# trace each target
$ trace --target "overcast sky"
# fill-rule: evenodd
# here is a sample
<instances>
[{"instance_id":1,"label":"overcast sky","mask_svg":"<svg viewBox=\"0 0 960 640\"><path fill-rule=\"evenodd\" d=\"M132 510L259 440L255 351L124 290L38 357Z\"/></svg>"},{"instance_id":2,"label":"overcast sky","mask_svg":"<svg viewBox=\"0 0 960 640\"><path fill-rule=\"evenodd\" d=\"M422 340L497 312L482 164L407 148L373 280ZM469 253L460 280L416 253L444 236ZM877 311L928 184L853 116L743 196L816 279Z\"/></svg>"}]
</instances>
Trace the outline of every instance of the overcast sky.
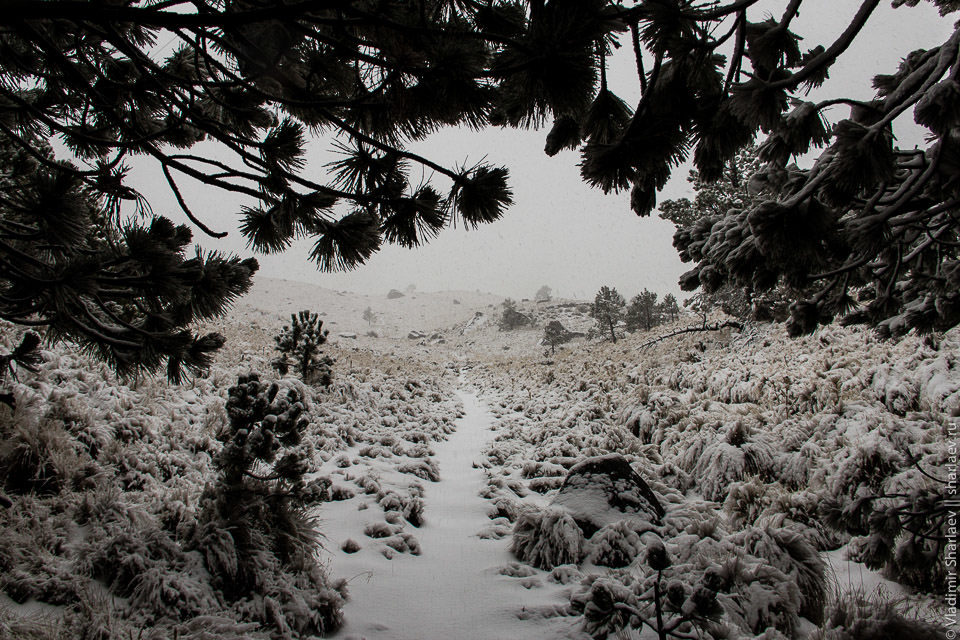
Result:
<instances>
[{"instance_id":1,"label":"overcast sky","mask_svg":"<svg viewBox=\"0 0 960 640\"><path fill-rule=\"evenodd\" d=\"M546 131L488 129L480 132L447 130L412 148L447 166L485 161L509 167L515 204L501 221L474 230L448 229L428 245L412 251L388 245L355 272L328 274L318 272L307 257L312 242L301 242L282 255L258 256L263 276L308 282L328 288L378 294L413 284L420 290L481 290L515 298L532 297L541 284L550 286L558 297L592 298L601 285L615 286L627 299L644 288L663 294L669 292L680 295L676 279L689 266L681 264L672 246L673 225L655 216L639 219L629 209L629 194L607 195L586 186L580 179L577 152L565 151L550 159L543 152ZM876 73L893 73L900 59L911 50L940 45L952 31L954 17L941 18L927 2L894 10L886 0L854 45L831 70L831 80L814 98L841 95L865 100L874 97L869 81ZM194 211L214 229L230 231L228 238L216 242L196 230L195 238L206 248L252 256L235 227L241 202L217 190L187 188ZM850 0L808 0L791 29L805 38L800 47L806 49L822 43L826 46L843 30L860 3ZM610 88L634 105L639 93L631 54L613 59L610 75ZM154 206L154 211L180 221L184 219L157 180L146 173L137 176ZM678 169L658 200L692 195L685 167ZM895 127L901 149L921 144L922 131L909 126L913 112L906 113L907 124ZM311 167L318 167L330 158L324 152L330 141L320 141L312 152ZM779 18L786 0L765 2L764 8ZM848 114L841 107L827 116L832 124ZM754 10L749 18L757 22L766 16Z\"/></svg>"}]
</instances>

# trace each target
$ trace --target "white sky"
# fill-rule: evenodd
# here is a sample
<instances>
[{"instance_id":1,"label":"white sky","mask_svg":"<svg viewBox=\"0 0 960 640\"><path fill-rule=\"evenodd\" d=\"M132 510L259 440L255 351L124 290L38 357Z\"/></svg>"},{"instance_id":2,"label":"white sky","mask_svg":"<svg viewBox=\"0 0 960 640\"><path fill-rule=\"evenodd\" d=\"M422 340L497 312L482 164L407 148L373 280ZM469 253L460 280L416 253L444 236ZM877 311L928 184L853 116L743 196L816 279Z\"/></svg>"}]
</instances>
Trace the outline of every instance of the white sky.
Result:
<instances>
[{"instance_id":1,"label":"white sky","mask_svg":"<svg viewBox=\"0 0 960 640\"><path fill-rule=\"evenodd\" d=\"M677 277L690 267L679 262L672 244L673 225L655 216L640 219L629 209L629 194L607 195L586 186L580 179L577 152L565 151L550 159L542 152L547 131L489 129L479 132L448 129L411 148L447 166L476 163L481 160L509 167L515 204L501 221L472 230L448 229L432 242L413 251L387 245L366 264L349 273L327 274L318 272L307 257L312 242L303 241L280 255L258 255L262 276L303 281L329 288L377 294L414 285L420 290L480 290L517 298L532 297L541 284L551 286L555 296L591 298L602 284L615 287L628 299L643 289L678 295ZM842 95L865 100L874 97L869 81L876 73L893 73L900 59L911 50L939 45L950 34L955 17L941 18L929 3L893 10L886 0L853 46L831 70L831 80L813 98ZM231 232L227 238L216 241L195 230L195 240L206 248L252 256L236 227L242 199L194 184L184 177L183 184L193 211L212 228ZM802 49L829 43L843 30L861 2L850 0L808 0L791 29L805 38ZM136 184L148 196L156 213L184 221L171 196L144 167L136 167ZM610 88L634 105L639 91L631 53L614 59L610 73ZM688 167L678 168L657 201L693 195L686 179ZM896 129L902 149L922 144L922 131L912 124L912 111ZM311 151L311 168L328 161L329 140L320 140ZM787 1L767 0L762 7L779 18ZM832 124L847 114L841 107L828 116ZM756 22L767 16L754 9L749 18ZM438 180L437 187L448 188L447 182Z\"/></svg>"}]
</instances>

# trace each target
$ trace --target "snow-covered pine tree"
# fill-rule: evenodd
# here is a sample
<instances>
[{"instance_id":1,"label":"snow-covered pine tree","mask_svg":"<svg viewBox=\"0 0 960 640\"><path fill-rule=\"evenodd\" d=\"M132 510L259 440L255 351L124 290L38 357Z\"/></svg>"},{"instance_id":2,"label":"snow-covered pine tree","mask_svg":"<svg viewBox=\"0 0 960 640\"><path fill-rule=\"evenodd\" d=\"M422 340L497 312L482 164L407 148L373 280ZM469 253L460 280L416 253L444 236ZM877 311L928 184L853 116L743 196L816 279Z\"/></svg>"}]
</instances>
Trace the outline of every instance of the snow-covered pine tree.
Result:
<instances>
[{"instance_id":1,"label":"snow-covered pine tree","mask_svg":"<svg viewBox=\"0 0 960 640\"><path fill-rule=\"evenodd\" d=\"M240 608L258 621L305 635L320 635L336 629L342 621L343 589L331 587L316 555L320 535L307 509L329 498L329 480L304 481L310 465L297 447L308 425L303 389L261 381L256 373L239 377L237 384L229 389L226 407L229 423L216 437L224 444L213 460L219 472L218 479L205 492L201 501L195 545L204 556L207 568L219 589L230 602L249 599L249 605Z\"/></svg>"},{"instance_id":2,"label":"snow-covered pine tree","mask_svg":"<svg viewBox=\"0 0 960 640\"><path fill-rule=\"evenodd\" d=\"M590 310L590 316L596 320L602 333L608 331L612 340L615 344L616 340L615 326L623 317L625 302L623 298L616 289L603 285L596 295Z\"/></svg>"},{"instance_id":3,"label":"snow-covered pine tree","mask_svg":"<svg viewBox=\"0 0 960 640\"><path fill-rule=\"evenodd\" d=\"M318 314L304 309L296 314L291 314L291 323L283 327L280 334L275 337L276 349L280 354L272 363L275 369L282 375L286 375L292 367L303 381L309 384L319 383L324 386L329 385L332 379L332 371L333 359L322 354L321 347L326 343L329 331L324 329Z\"/></svg>"},{"instance_id":4,"label":"snow-covered pine tree","mask_svg":"<svg viewBox=\"0 0 960 640\"><path fill-rule=\"evenodd\" d=\"M118 225L114 209L117 199L136 198L134 193L126 190L109 197L86 184L87 173L72 165L54 160L50 147L31 133L24 132L34 143L26 149L0 134L0 303L0 319L38 328L49 341L68 340L109 363L123 376L165 368L170 381L179 381L184 374L202 371L225 340L219 333L196 334L189 328L197 322L223 314L234 299L248 290L258 262L197 250L192 257L186 254L192 235L188 228L160 217ZM25 364L23 347L6 357Z\"/></svg>"},{"instance_id":5,"label":"snow-covered pine tree","mask_svg":"<svg viewBox=\"0 0 960 640\"><path fill-rule=\"evenodd\" d=\"M388 242L413 248L460 218L468 227L498 220L513 200L505 168L484 163L450 169L409 150L408 145L447 125L537 127L553 120L544 150L580 149L582 179L605 192L631 190L631 209L648 216L674 168L690 156L703 181L718 180L735 154L763 133L761 180L772 189L763 202L701 225L681 247L697 265L684 279L685 287L749 284L762 291L784 282L810 288L793 298L790 331L799 335L837 317L878 326L887 334L947 328L960 323L960 220L955 211L960 189L953 160L960 142L960 89L955 74L960 29L955 28L943 44L907 54L898 70L874 78L875 100L853 100L843 95L812 102L807 90L822 85L881 5L880 0L859 0L835 41L818 43L791 31L805 0L793 0L775 17L764 3L748 1L648 0L520 0L516 2L339 2L335 9L317 0L181 0L114 3L9 1L4 5L17 26L0 33L3 120L0 137L34 157L47 139L62 139L83 166L71 169L45 158L43 165L61 180L76 179L94 197L119 203L135 196L125 161L134 154L153 160L186 216L207 233L219 235L199 221L179 184L184 176L249 198L240 215L243 233L257 251L280 252L301 236L314 240L311 257L322 270L354 268ZM634 53L641 96L633 108L618 97L606 74L609 55L618 47ZM307 171L304 151L308 131L334 132L339 158L324 172ZM930 132L925 149L897 150L891 122L911 110L915 121ZM827 147L810 169L799 169L790 160L817 147ZM957 0L930 0L944 14L960 10ZM36 216L44 197L34 191L23 206ZM897 11L914 11L920 0L895 0ZM427 173L448 184L418 182ZM196 145L214 141L216 154Z\"/></svg>"},{"instance_id":6,"label":"snow-covered pine tree","mask_svg":"<svg viewBox=\"0 0 960 640\"><path fill-rule=\"evenodd\" d=\"M544 326L544 339L545 344L549 345L551 349L551 353L555 353L555 347L569 341L572 337L572 333L564 327L559 320L552 320Z\"/></svg>"},{"instance_id":7,"label":"snow-covered pine tree","mask_svg":"<svg viewBox=\"0 0 960 640\"><path fill-rule=\"evenodd\" d=\"M532 319L525 314L517 310L516 302L508 297L502 304L503 310L498 325L501 331L511 331L521 327L532 323Z\"/></svg>"},{"instance_id":8,"label":"snow-covered pine tree","mask_svg":"<svg viewBox=\"0 0 960 640\"><path fill-rule=\"evenodd\" d=\"M649 330L660 323L659 307L657 303L657 294L646 289L644 289L641 293L633 297L627 307L624 315L627 331L633 332L640 329Z\"/></svg>"}]
</instances>

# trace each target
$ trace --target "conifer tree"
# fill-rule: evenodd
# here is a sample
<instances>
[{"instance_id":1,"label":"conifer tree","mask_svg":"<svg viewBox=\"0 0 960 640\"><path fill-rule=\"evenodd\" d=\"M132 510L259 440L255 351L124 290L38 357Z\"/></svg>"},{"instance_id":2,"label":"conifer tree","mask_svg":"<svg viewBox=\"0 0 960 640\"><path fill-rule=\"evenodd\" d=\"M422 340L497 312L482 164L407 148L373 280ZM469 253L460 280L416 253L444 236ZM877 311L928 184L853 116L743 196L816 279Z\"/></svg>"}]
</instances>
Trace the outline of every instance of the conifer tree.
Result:
<instances>
[{"instance_id":1,"label":"conifer tree","mask_svg":"<svg viewBox=\"0 0 960 640\"><path fill-rule=\"evenodd\" d=\"M760 150L767 195L758 205L705 220L677 246L697 266L683 281L686 289L701 283L728 283L765 290L785 281L798 292L790 330L802 334L842 313L848 321L873 323L889 334L948 327L960 323L960 265L955 158L960 138L960 94L955 73L960 30L939 46L912 52L892 74L874 77L875 100L852 100L842 95L814 102L808 98L872 18L881 0L860 0L852 17L833 42L814 42L790 30L805 0L788 0L777 16L757 0L499 0L490 2L271 0L187 0L110 2L9 0L0 32L0 137L40 162L61 185L68 177L115 209L138 198L127 169L133 155L151 159L185 213L199 229L218 236L195 213L181 185L187 179L248 196L238 219L251 247L264 253L285 250L296 237L312 239L311 257L322 270L354 268L387 242L415 248L459 218L469 227L499 219L513 200L505 167L484 163L449 168L409 150L410 144L447 125L537 127L552 121L544 150L579 149L582 179L605 192L630 190L632 209L648 216L674 167L690 156L703 181L717 180L737 153L763 134ZM641 96L634 106L622 101L606 75L608 58L618 46L634 53ZM307 169L305 147L309 134L328 131L340 156L324 173ZM929 131L923 149L897 150L890 122L906 112ZM53 161L38 149L56 137L74 154L74 167ZM825 149L810 169L799 169L790 160L815 148ZM23 208L37 215L42 196L24 193ZM945 14L960 9L958 0L929 0ZM901 12L922 0L894 0Z\"/></svg>"},{"instance_id":2,"label":"conifer tree","mask_svg":"<svg viewBox=\"0 0 960 640\"><path fill-rule=\"evenodd\" d=\"M660 206L660 217L675 223L674 245L678 247L691 247L690 239L701 235L717 221L734 212L747 211L760 205L771 196L770 188L763 182L761 170L765 165L760 159L758 148L753 144L739 152L727 165L719 178L712 182L704 181L696 168L689 171L688 180L696 193L694 200L686 198L664 201ZM804 283L793 283L793 287L782 281L775 284L776 278L765 261L759 259L751 265L752 273L750 280L735 281L723 277L722 270L703 270L696 268L681 276L681 288L688 290L702 289L699 303L709 309L718 308L737 319L784 320L788 317L785 311L792 298L811 293L812 288ZM695 259L695 252L700 245L696 244L690 250L680 249L681 260L688 262Z\"/></svg>"},{"instance_id":3,"label":"conifer tree","mask_svg":"<svg viewBox=\"0 0 960 640\"><path fill-rule=\"evenodd\" d=\"M280 375L287 375L291 367L307 384L318 383L325 386L331 383L333 359L322 354L321 347L326 343L329 331L324 329L318 314L305 310L296 314L291 314L291 323L284 326L280 334L275 337L276 349L280 354L272 363Z\"/></svg>"},{"instance_id":4,"label":"conifer tree","mask_svg":"<svg viewBox=\"0 0 960 640\"><path fill-rule=\"evenodd\" d=\"M676 297L672 294L668 292L663 298L659 306L660 314L671 322L676 320L679 316L679 306Z\"/></svg>"},{"instance_id":5,"label":"conifer tree","mask_svg":"<svg viewBox=\"0 0 960 640\"><path fill-rule=\"evenodd\" d=\"M623 317L625 302L622 296L614 289L603 285L596 295L595 300L591 307L590 314L597 322L602 332L609 330L612 342L616 343L615 326Z\"/></svg>"},{"instance_id":6,"label":"conifer tree","mask_svg":"<svg viewBox=\"0 0 960 640\"><path fill-rule=\"evenodd\" d=\"M0 135L0 319L44 329L48 340L67 339L112 365L122 375L133 375L165 366L167 377L177 383L185 373L196 373L208 367L213 354L225 341L219 333L194 334L189 327L198 321L221 315L235 298L249 289L257 261L196 250L193 256L187 254L191 230L161 217L130 221L121 227L112 216L110 199L86 184L77 168L55 161L49 147L38 140L33 148L22 148Z\"/></svg>"},{"instance_id":7,"label":"conifer tree","mask_svg":"<svg viewBox=\"0 0 960 640\"><path fill-rule=\"evenodd\" d=\"M517 310L515 301L507 297L502 304L503 310L499 323L499 329L502 331L511 331L531 323L531 318Z\"/></svg>"},{"instance_id":8,"label":"conifer tree","mask_svg":"<svg viewBox=\"0 0 960 640\"><path fill-rule=\"evenodd\" d=\"M552 320L544 326L544 343L550 345L551 353L555 353L555 346L568 342L572 337L571 332L565 328L559 320Z\"/></svg>"},{"instance_id":9,"label":"conifer tree","mask_svg":"<svg viewBox=\"0 0 960 640\"><path fill-rule=\"evenodd\" d=\"M657 299L657 294L646 289L644 289L641 293L632 298L625 312L625 318L627 326L627 330L632 332L640 329L649 330L654 326L659 323Z\"/></svg>"}]
</instances>

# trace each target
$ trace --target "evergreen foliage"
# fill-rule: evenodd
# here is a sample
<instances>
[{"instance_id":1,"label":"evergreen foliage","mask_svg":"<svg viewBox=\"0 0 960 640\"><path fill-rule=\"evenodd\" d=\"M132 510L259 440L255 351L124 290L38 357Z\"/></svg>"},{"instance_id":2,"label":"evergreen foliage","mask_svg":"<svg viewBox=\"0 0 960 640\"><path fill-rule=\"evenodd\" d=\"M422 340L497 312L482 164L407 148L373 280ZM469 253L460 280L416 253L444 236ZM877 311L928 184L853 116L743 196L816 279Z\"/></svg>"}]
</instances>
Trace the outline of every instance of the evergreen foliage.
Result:
<instances>
[{"instance_id":1,"label":"evergreen foliage","mask_svg":"<svg viewBox=\"0 0 960 640\"><path fill-rule=\"evenodd\" d=\"M503 311L499 323L499 329L502 331L511 331L527 325L532 324L532 318L518 311L514 300L508 298L502 303Z\"/></svg>"},{"instance_id":2,"label":"evergreen foliage","mask_svg":"<svg viewBox=\"0 0 960 640\"><path fill-rule=\"evenodd\" d=\"M546 285L542 285L537 291L535 295L535 301L540 302L549 302L552 297L552 291L550 287Z\"/></svg>"},{"instance_id":3,"label":"evergreen foliage","mask_svg":"<svg viewBox=\"0 0 960 640\"><path fill-rule=\"evenodd\" d=\"M676 298L673 294L669 293L664 296L659 305L660 313L663 318L673 322L678 319L680 310Z\"/></svg>"},{"instance_id":4,"label":"evergreen foliage","mask_svg":"<svg viewBox=\"0 0 960 640\"><path fill-rule=\"evenodd\" d=\"M255 616L276 626L280 632L317 636L336 629L342 621L343 593L329 587L316 555L320 535L308 510L318 502L328 499L329 484L320 480L304 481L310 465L298 446L307 428L305 397L295 386L282 390L277 383L263 383L256 373L239 377L237 384L229 389L226 408L230 423L216 436L224 445L214 459L220 477L204 494L198 519L196 546L204 555L208 570L229 602L250 599L264 610Z\"/></svg>"},{"instance_id":5,"label":"evergreen foliage","mask_svg":"<svg viewBox=\"0 0 960 640\"><path fill-rule=\"evenodd\" d=\"M625 302L622 296L614 289L603 285L596 295L590 310L590 316L596 320L602 332L609 331L612 341L616 343L615 325L623 318Z\"/></svg>"},{"instance_id":6,"label":"evergreen foliage","mask_svg":"<svg viewBox=\"0 0 960 640\"><path fill-rule=\"evenodd\" d=\"M657 301L657 294L646 289L644 289L641 293L633 297L626 309L624 316L627 330L632 332L641 329L648 330L660 323L660 318L659 307Z\"/></svg>"},{"instance_id":7,"label":"evergreen foliage","mask_svg":"<svg viewBox=\"0 0 960 640\"><path fill-rule=\"evenodd\" d=\"M572 339L573 333L566 329L559 320L553 320L548 322L544 329L544 342L549 345L551 349L551 353L554 353L557 345L563 344Z\"/></svg>"},{"instance_id":8,"label":"evergreen foliage","mask_svg":"<svg viewBox=\"0 0 960 640\"><path fill-rule=\"evenodd\" d=\"M291 368L308 384L318 383L324 386L329 385L332 379L332 370L333 360L328 356L323 356L320 348L326 341L330 331L323 329L323 323L317 314L304 309L296 314L291 314L291 324L284 326L279 335L275 337L275 349L281 354L271 363L280 375L287 375Z\"/></svg>"},{"instance_id":9,"label":"evergreen foliage","mask_svg":"<svg viewBox=\"0 0 960 640\"><path fill-rule=\"evenodd\" d=\"M165 367L168 379L178 383L185 374L202 372L225 340L219 333L194 334L189 327L199 321L222 315L234 299L248 290L257 262L197 250L192 257L185 254L192 237L188 228L160 217L118 225L111 211L111 197L89 186L74 166L55 161L48 145L31 133L23 132L34 144L26 149L0 134L0 317L11 322L44 328L47 340L69 340L113 366L121 374L131 376ZM27 344L3 359L6 366L13 362L28 368L39 340L26 350ZM132 194L124 192L114 198L134 198Z\"/></svg>"},{"instance_id":10,"label":"evergreen foliage","mask_svg":"<svg viewBox=\"0 0 960 640\"><path fill-rule=\"evenodd\" d=\"M538 127L552 120L545 152L579 148L582 179L606 192L630 190L632 210L648 216L673 169L690 156L702 181L722 179L736 153L762 135L760 173L748 182L766 186L761 203L712 213L676 244L696 267L682 280L686 289L732 285L765 291L784 283L793 288L790 333L807 333L836 317L877 325L885 335L948 328L960 322L956 162L960 96L955 73L960 30L940 46L912 52L892 74L874 77L875 100L807 100L806 91L820 85L875 12L880 0L864 0L835 41L816 44L790 30L804 0L790 1L781 16L769 16L763 3L749 1L641 0L451 2L272 0L134 0L125 3L13 0L5 5L10 23L0 36L0 96L3 142L40 164L50 189L26 189L5 198L6 233L34 234L37 223L52 233L78 234L73 208L101 200L112 213L140 198L126 175L132 155L153 159L187 217L215 236L194 213L180 185L184 177L249 198L239 213L242 232L256 251L279 252L301 237L314 241L310 256L322 270L355 268L386 243L415 248L459 218L468 227L499 219L513 200L505 168L485 163L448 168L410 151L408 145L447 125ZM172 371L191 367L212 347L160 328L177 339L155 340L148 328L88 301L69 310L25 304L5 316L15 321L56 316L50 326L98 351L120 367L131 368L131 343L146 354L146 368L172 357ZM607 81L608 54L625 45L634 51L641 96L635 105L626 104ZM338 158L323 176L306 169L305 145L311 132L335 133ZM930 134L925 149L896 149L891 121L909 111ZM55 282L56 294L91 285L90 266L70 265L70 283L52 273L31 278ZM176 255L186 243L163 227L149 244ZM75 155L76 167L53 160L43 147L56 137ZM789 162L815 148L824 149L810 170ZM104 324L127 333L106 344L94 335ZM22 274L21 256L7 248L2 259ZM944 15L960 8L954 0L932 0ZM825 119L840 105L851 109L832 126ZM139 291L125 290L121 298L140 310Z\"/></svg>"},{"instance_id":11,"label":"evergreen foliage","mask_svg":"<svg viewBox=\"0 0 960 640\"><path fill-rule=\"evenodd\" d=\"M762 176L761 169L765 166L759 157L757 147L752 145L743 149L731 160L717 180L710 182L703 180L696 168L689 171L688 180L696 193L694 200L684 198L664 201L660 206L660 217L676 224L674 243L680 250L681 260L690 262L694 254L680 247L689 246L696 252L700 244L690 244L690 238L699 236L716 221L762 204L770 195ZM765 289L771 278L764 261L758 255L750 281L733 282L725 280L715 271L694 269L681 276L681 287L688 290L700 289L695 303L704 313L719 308L725 313L741 320L787 320L790 298L799 294L783 283ZM699 278L701 273L706 274L704 279Z\"/></svg>"}]
</instances>

